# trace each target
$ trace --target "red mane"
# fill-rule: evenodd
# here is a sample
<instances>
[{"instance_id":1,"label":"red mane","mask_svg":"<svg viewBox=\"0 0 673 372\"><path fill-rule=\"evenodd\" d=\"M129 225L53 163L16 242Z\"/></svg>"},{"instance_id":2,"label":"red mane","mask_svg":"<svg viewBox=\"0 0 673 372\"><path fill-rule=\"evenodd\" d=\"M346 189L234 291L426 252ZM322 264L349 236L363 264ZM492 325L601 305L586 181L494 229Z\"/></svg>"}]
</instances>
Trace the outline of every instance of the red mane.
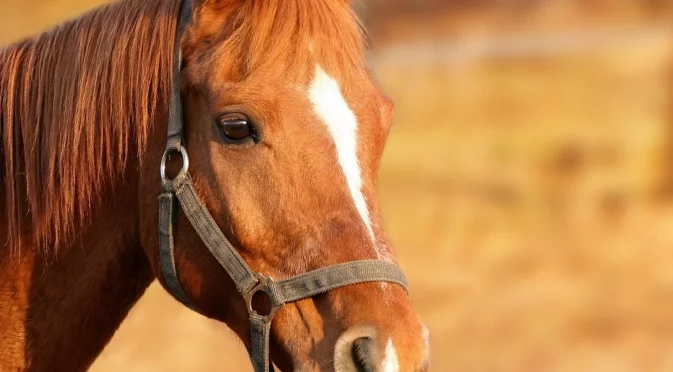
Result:
<instances>
[{"instance_id":1,"label":"red mane","mask_svg":"<svg viewBox=\"0 0 673 372\"><path fill-rule=\"evenodd\" d=\"M0 50L0 155L0 177L4 182L6 211L9 223L9 240L0 244L18 248L21 231L31 228L36 242L46 251L72 235L77 224L84 221L103 186L112 178L119 175L131 150L142 152L159 103L165 102L170 89L170 78L179 2L175 0L128 0L100 8L43 34Z\"/></svg>"}]
</instances>

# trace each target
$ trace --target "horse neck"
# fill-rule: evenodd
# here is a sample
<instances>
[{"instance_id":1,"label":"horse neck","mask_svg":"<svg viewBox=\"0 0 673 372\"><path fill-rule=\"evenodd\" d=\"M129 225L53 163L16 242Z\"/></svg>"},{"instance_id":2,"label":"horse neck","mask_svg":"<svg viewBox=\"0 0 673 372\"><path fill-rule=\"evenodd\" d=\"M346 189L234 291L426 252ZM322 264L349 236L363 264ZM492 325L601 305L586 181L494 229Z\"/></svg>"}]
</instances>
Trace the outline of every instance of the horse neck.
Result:
<instances>
[{"instance_id":1,"label":"horse neck","mask_svg":"<svg viewBox=\"0 0 673 372\"><path fill-rule=\"evenodd\" d=\"M153 278L147 258L139 243L137 181L137 171L130 170L124 177L124 186L109 187L99 206L92 211L90 222L69 247L60 247L56 258L46 259L28 242L16 254L7 249L0 249L0 314L3 314L0 325L0 370L73 371L86 370L110 339L128 312L151 282ZM0 223L4 219L0 213Z\"/></svg>"}]
</instances>

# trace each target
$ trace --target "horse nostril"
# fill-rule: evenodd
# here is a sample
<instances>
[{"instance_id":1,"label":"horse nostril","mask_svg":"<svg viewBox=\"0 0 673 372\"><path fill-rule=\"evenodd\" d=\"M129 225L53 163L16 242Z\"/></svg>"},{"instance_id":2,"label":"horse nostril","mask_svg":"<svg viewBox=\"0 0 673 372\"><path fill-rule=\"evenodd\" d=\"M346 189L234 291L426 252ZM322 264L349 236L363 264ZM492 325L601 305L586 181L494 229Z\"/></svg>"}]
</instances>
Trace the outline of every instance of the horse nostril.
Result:
<instances>
[{"instance_id":1,"label":"horse nostril","mask_svg":"<svg viewBox=\"0 0 673 372\"><path fill-rule=\"evenodd\" d=\"M353 360L358 372L374 372L375 368L373 364L374 360L375 345L373 339L369 337L362 337L355 340L352 345L351 352Z\"/></svg>"}]
</instances>

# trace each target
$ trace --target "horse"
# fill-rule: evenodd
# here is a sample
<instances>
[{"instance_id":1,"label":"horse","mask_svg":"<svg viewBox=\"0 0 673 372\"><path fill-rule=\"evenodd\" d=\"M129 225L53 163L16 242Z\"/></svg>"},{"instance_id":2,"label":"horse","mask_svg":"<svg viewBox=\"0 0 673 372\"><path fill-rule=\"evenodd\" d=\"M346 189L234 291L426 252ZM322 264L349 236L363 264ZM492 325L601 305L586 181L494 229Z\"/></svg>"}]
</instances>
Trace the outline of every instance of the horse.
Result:
<instances>
[{"instance_id":1,"label":"horse","mask_svg":"<svg viewBox=\"0 0 673 372\"><path fill-rule=\"evenodd\" d=\"M223 322L236 333L250 352L255 370L314 371L427 371L429 364L429 334L413 307L392 247L383 227L376 192L377 174L394 113L393 103L376 84L366 63L366 44L362 26L347 0L123 0L100 7L42 34L0 49L0 175L4 190L0 210L0 370L43 371L82 371L88 368L154 279L177 299L204 316Z\"/></svg>"}]
</instances>

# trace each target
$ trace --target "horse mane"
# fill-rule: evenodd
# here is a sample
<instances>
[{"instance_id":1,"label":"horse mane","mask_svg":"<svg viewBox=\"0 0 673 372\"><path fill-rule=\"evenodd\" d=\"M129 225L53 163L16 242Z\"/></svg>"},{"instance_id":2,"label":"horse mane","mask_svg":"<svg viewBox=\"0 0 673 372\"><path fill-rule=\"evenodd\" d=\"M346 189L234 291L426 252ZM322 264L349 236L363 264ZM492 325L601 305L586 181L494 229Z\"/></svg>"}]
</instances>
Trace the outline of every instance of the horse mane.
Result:
<instances>
[{"instance_id":1,"label":"horse mane","mask_svg":"<svg viewBox=\"0 0 673 372\"><path fill-rule=\"evenodd\" d=\"M137 148L138 155L144 150L156 113L169 96L174 45L180 4L178 0L125 0L95 10L36 37L0 49L0 177L4 182L6 215L8 219L8 241L0 243L18 249L22 232L31 227L34 242L45 253L54 252L59 242L72 237L78 224L83 223L107 182L113 177L119 177L132 151Z\"/></svg>"},{"instance_id":2,"label":"horse mane","mask_svg":"<svg viewBox=\"0 0 673 372\"><path fill-rule=\"evenodd\" d=\"M71 238L87 219L105 186L124 169L130 154L141 159L157 113L170 95L174 48L180 4L180 0L123 0L95 10L36 37L19 42L0 51L0 179L4 180L5 196L4 203L8 220L8 242L0 242L16 249L21 245L21 233L30 230L34 242L43 253L53 253L62 242ZM236 6L233 21L222 19L202 19L213 33L192 48L201 48L210 42L217 48L212 58L235 55L236 62L247 72L267 63L285 62L312 65L304 56L314 55L329 62L332 70L339 70L344 60L358 66L364 54L363 28L345 0L322 1L306 0L247 0L239 2L209 3L215 13L229 6ZM209 70L196 68L199 74L207 74ZM221 32L223 26L231 32ZM339 60L329 58L339 54Z\"/></svg>"}]
</instances>

